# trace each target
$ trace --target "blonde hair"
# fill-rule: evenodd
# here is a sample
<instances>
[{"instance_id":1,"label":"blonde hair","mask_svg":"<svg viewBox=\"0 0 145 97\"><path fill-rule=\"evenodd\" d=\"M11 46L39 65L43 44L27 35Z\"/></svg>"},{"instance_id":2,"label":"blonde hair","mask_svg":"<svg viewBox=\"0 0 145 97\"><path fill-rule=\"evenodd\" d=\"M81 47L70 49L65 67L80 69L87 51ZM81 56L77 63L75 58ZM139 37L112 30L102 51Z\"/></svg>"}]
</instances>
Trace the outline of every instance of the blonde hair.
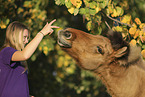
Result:
<instances>
[{"instance_id":1,"label":"blonde hair","mask_svg":"<svg viewBox=\"0 0 145 97\"><path fill-rule=\"evenodd\" d=\"M8 46L12 47L17 50L22 50L24 48L23 41L23 33L25 29L27 29L29 33L29 38L30 36L30 32L28 28L23 24L17 21L15 21L10 24L9 25L7 28L6 33L6 38L4 43L4 47L8 47ZM18 41L20 41L19 38L19 37L21 33L21 42Z\"/></svg>"},{"instance_id":2,"label":"blonde hair","mask_svg":"<svg viewBox=\"0 0 145 97\"><path fill-rule=\"evenodd\" d=\"M15 22L10 23L6 30L6 36L4 44L2 48L9 47L13 47L15 49L20 51L21 50L24 48L23 37L23 33L25 29L27 29L29 34L29 38L30 36L30 32L28 28L23 24L17 21L13 21ZM27 63L26 62L22 62L22 65L25 66L25 72L28 68ZM19 35L21 38L21 40L19 40ZM20 35L21 33L21 37Z\"/></svg>"}]
</instances>

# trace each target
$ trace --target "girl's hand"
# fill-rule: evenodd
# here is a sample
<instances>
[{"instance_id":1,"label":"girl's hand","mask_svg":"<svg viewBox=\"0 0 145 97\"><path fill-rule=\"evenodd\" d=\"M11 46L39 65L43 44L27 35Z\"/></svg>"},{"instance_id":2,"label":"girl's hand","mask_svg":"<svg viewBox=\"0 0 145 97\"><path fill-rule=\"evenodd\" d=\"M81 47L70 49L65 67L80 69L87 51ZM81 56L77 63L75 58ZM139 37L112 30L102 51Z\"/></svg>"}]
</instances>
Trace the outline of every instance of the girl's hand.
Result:
<instances>
[{"instance_id":1,"label":"girl's hand","mask_svg":"<svg viewBox=\"0 0 145 97\"><path fill-rule=\"evenodd\" d=\"M51 35L54 30L51 28L60 28L57 26L52 26L52 24L57 20L55 19L48 24L48 21L46 24L40 32L44 34L44 36L48 34Z\"/></svg>"}]
</instances>

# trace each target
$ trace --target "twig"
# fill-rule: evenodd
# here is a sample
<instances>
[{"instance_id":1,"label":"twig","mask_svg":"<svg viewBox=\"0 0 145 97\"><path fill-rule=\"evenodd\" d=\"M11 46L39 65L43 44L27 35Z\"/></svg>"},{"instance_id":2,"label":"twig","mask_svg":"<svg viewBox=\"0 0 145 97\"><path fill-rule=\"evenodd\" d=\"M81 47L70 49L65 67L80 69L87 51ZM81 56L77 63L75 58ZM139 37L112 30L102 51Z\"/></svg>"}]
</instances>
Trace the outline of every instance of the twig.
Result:
<instances>
[{"instance_id":1,"label":"twig","mask_svg":"<svg viewBox=\"0 0 145 97\"><path fill-rule=\"evenodd\" d=\"M130 24L120 22L120 21L113 18L107 15L106 15L108 18L119 23L127 26L132 27Z\"/></svg>"},{"instance_id":2,"label":"twig","mask_svg":"<svg viewBox=\"0 0 145 97\"><path fill-rule=\"evenodd\" d=\"M110 30L111 28L107 22L106 20L105 23Z\"/></svg>"}]
</instances>

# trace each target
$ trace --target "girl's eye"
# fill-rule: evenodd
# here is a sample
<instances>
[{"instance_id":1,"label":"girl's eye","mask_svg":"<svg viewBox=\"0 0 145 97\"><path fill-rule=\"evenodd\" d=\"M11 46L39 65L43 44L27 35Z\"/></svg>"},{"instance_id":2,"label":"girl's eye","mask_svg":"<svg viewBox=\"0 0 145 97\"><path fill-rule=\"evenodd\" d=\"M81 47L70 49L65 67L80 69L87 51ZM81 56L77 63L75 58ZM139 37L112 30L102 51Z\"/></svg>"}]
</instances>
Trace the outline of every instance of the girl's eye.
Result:
<instances>
[{"instance_id":1,"label":"girl's eye","mask_svg":"<svg viewBox=\"0 0 145 97\"><path fill-rule=\"evenodd\" d=\"M97 46L97 53L103 54L103 51L101 47Z\"/></svg>"},{"instance_id":2,"label":"girl's eye","mask_svg":"<svg viewBox=\"0 0 145 97\"><path fill-rule=\"evenodd\" d=\"M28 41L30 39L26 36L23 37L24 42L27 38Z\"/></svg>"}]
</instances>

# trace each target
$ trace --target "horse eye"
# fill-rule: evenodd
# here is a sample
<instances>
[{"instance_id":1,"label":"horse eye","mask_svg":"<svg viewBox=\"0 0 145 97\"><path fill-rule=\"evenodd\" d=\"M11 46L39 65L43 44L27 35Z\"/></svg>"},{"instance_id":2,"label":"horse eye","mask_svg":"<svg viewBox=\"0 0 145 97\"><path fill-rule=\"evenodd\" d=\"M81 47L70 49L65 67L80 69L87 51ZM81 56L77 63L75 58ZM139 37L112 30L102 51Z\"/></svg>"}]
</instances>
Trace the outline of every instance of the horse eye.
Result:
<instances>
[{"instance_id":1,"label":"horse eye","mask_svg":"<svg viewBox=\"0 0 145 97\"><path fill-rule=\"evenodd\" d=\"M103 54L103 51L101 47L97 46L97 53Z\"/></svg>"},{"instance_id":2,"label":"horse eye","mask_svg":"<svg viewBox=\"0 0 145 97\"><path fill-rule=\"evenodd\" d=\"M72 33L67 31L64 33L64 36L67 38L65 39L70 39L72 37Z\"/></svg>"}]
</instances>

